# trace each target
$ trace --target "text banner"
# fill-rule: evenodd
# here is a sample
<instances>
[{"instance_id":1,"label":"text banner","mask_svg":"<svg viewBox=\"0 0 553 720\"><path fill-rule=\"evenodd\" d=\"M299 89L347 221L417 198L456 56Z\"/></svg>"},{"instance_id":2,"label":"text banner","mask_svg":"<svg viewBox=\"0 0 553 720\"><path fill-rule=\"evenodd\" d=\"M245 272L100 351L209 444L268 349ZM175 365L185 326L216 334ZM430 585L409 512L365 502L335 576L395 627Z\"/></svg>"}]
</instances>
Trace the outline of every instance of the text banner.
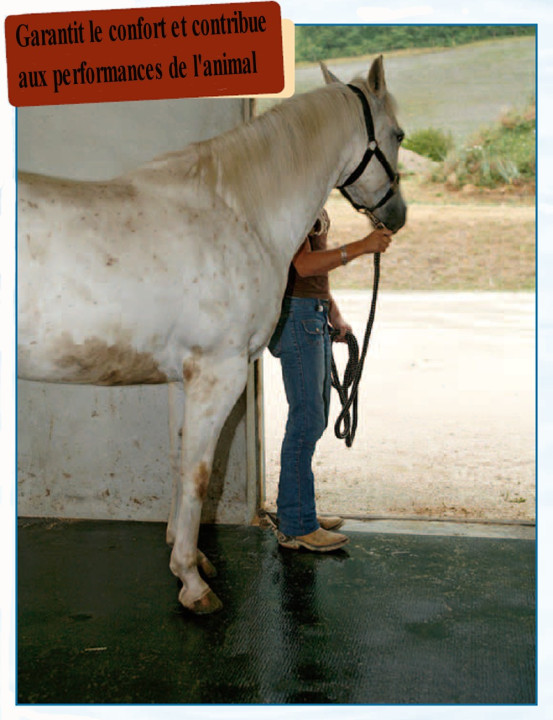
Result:
<instances>
[{"instance_id":1,"label":"text banner","mask_svg":"<svg viewBox=\"0 0 553 720\"><path fill-rule=\"evenodd\" d=\"M16 106L30 106L190 97L276 94L284 89L284 67L280 6L275 2L249 2L225 4L116 10L35 14L8 16L5 22L9 101Z\"/></svg>"}]
</instances>

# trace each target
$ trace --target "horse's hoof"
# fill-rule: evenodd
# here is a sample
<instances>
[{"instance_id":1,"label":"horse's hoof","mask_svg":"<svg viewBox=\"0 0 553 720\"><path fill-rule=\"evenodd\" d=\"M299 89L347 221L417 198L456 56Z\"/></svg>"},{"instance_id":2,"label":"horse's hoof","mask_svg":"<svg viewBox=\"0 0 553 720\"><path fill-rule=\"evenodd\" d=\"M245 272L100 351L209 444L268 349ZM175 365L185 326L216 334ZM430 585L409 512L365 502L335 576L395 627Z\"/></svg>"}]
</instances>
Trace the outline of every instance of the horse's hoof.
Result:
<instances>
[{"instance_id":1,"label":"horse's hoof","mask_svg":"<svg viewBox=\"0 0 553 720\"><path fill-rule=\"evenodd\" d=\"M211 578L215 577L217 574L216 568L214 566L205 555L204 553L197 549L197 564L198 566L206 577Z\"/></svg>"},{"instance_id":2,"label":"horse's hoof","mask_svg":"<svg viewBox=\"0 0 553 720\"><path fill-rule=\"evenodd\" d=\"M207 589L209 590L199 599L193 602L191 606L187 606L193 613L201 615L206 614L211 614L219 611L222 609L223 605L221 601L211 589Z\"/></svg>"}]
</instances>

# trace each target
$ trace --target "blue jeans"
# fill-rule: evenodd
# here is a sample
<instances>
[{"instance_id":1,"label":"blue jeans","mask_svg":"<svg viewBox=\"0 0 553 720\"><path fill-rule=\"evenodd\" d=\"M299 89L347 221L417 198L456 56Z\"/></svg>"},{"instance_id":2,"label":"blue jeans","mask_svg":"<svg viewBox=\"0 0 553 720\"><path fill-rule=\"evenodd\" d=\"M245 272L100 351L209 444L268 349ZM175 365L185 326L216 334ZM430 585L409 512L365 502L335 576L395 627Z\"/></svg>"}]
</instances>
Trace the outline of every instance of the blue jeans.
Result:
<instances>
[{"instance_id":1,"label":"blue jeans","mask_svg":"<svg viewBox=\"0 0 553 720\"><path fill-rule=\"evenodd\" d=\"M277 504L279 528L284 534L293 536L309 534L319 528L316 516L314 478L311 465L316 444L327 426L330 400L330 343L328 327L328 301L308 298L285 297L280 320L268 346L271 353L280 359L285 390L289 407L288 418L281 453L281 466Z\"/></svg>"}]
</instances>

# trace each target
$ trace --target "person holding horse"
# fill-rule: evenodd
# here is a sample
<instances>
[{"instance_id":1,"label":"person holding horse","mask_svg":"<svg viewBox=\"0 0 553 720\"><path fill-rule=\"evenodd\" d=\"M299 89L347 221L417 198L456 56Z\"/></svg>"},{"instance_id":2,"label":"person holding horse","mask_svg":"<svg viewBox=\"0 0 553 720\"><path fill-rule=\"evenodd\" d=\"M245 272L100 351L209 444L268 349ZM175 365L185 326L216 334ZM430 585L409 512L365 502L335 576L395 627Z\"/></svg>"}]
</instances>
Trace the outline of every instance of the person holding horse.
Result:
<instances>
[{"instance_id":1,"label":"person holding horse","mask_svg":"<svg viewBox=\"0 0 553 720\"><path fill-rule=\"evenodd\" d=\"M373 230L367 237L330 250L327 245L330 222L327 212L323 209L291 263L280 319L269 344L269 352L280 359L286 396L289 406L287 423L281 450L281 466L277 502L276 536L281 547L296 549L303 548L316 552L329 552L343 547L350 539L336 531L344 521L338 517L317 518L312 461L316 445L328 423L331 382L331 348L329 326L338 333L336 341L346 342L346 334L351 331L330 292L328 272L364 254L384 252L390 243L392 232L385 228Z\"/></svg>"}]
</instances>

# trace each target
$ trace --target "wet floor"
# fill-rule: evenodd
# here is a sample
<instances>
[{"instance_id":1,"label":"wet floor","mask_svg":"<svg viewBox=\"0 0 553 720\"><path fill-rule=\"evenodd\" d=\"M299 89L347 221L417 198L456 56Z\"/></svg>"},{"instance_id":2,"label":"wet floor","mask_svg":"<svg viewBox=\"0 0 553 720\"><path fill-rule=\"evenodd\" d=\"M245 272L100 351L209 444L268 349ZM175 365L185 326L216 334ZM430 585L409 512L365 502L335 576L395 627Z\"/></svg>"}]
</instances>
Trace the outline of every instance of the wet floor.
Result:
<instances>
[{"instance_id":1,"label":"wet floor","mask_svg":"<svg viewBox=\"0 0 553 720\"><path fill-rule=\"evenodd\" d=\"M219 574L209 583L224 603L224 609L214 616L196 617L181 609L177 601L178 583L169 570L163 524L102 521L21 521L19 526L18 601L18 698L20 703L200 703L419 704L448 703L524 704L535 702L534 544L533 540L350 532L351 544L335 555L320 555L279 549L270 530L252 527L202 526L200 546L216 566Z\"/></svg>"}]
</instances>

